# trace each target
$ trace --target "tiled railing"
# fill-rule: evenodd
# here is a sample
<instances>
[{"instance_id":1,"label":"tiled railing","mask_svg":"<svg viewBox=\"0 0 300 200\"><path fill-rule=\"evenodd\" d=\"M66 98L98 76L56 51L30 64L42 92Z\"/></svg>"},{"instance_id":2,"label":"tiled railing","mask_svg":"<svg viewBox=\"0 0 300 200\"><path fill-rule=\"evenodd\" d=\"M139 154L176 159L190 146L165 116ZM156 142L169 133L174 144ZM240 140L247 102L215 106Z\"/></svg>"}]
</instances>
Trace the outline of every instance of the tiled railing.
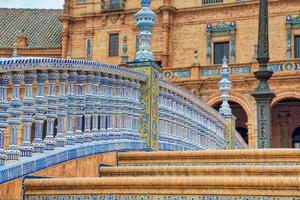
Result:
<instances>
[{"instance_id":1,"label":"tiled railing","mask_svg":"<svg viewBox=\"0 0 300 200\"><path fill-rule=\"evenodd\" d=\"M168 82L162 81L160 83L160 97L159 95L160 108L159 119L160 141L161 147L165 147L183 143L186 143L178 150L185 149L189 150L210 149L224 149L225 145L224 132L226 122L214 109L209 107L202 101L185 90Z\"/></svg>"},{"instance_id":2,"label":"tiled railing","mask_svg":"<svg viewBox=\"0 0 300 200\"><path fill-rule=\"evenodd\" d=\"M149 77L145 73L102 63L87 61L44 58L12 58L8 59L0 59L0 163L1 183L69 160L85 156L112 151L145 150L145 142L141 139L140 126L147 120L139 118L145 108L140 99L142 92L141 86L147 83ZM161 130L159 138L160 149L169 150L224 149L223 131L226 123L220 114L183 89L163 81L160 81L160 95L159 122Z\"/></svg>"}]
</instances>

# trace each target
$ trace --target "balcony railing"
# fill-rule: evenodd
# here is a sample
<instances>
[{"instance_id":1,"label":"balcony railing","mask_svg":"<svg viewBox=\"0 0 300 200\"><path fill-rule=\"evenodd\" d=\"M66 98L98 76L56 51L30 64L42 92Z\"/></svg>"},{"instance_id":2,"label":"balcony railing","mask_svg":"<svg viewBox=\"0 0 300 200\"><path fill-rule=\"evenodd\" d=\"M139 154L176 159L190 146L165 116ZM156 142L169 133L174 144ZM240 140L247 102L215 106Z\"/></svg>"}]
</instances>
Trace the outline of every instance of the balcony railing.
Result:
<instances>
[{"instance_id":1,"label":"balcony railing","mask_svg":"<svg viewBox=\"0 0 300 200\"><path fill-rule=\"evenodd\" d=\"M110 1L101 0L101 7L102 11L110 11L123 10L125 6L124 0L108 0Z\"/></svg>"},{"instance_id":2,"label":"balcony railing","mask_svg":"<svg viewBox=\"0 0 300 200\"><path fill-rule=\"evenodd\" d=\"M202 5L208 5L219 4L223 3L223 0L202 0Z\"/></svg>"}]
</instances>

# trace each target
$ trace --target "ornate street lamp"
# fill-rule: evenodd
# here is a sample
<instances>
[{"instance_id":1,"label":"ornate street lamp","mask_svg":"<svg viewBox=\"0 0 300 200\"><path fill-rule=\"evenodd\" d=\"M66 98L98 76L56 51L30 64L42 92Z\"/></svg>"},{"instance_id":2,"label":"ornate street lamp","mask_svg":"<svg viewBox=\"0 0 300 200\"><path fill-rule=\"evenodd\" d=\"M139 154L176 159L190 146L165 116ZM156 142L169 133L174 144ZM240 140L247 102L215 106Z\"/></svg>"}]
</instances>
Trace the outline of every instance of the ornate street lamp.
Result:
<instances>
[{"instance_id":1,"label":"ornate street lamp","mask_svg":"<svg viewBox=\"0 0 300 200\"><path fill-rule=\"evenodd\" d=\"M268 84L268 80L272 77L273 72L268 69L269 55L269 50L268 27L268 0L260 0L259 11L259 23L258 46L258 53L257 60L259 64L259 70L254 73L255 78L259 80L259 84L255 91L252 94L256 101L257 111L257 148L271 148L271 104L272 100L275 96L270 89Z\"/></svg>"}]
</instances>

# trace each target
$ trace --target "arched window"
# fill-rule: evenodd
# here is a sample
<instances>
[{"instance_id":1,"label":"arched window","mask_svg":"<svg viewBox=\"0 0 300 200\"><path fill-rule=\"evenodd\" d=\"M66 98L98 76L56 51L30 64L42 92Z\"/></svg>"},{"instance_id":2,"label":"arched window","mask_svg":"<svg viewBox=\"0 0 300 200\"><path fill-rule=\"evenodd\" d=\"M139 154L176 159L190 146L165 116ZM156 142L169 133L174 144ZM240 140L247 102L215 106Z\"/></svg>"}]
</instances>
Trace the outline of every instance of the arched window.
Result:
<instances>
[{"instance_id":1,"label":"arched window","mask_svg":"<svg viewBox=\"0 0 300 200\"><path fill-rule=\"evenodd\" d=\"M293 148L300 148L300 127L298 127L298 129L297 127L293 133L292 142L293 140Z\"/></svg>"}]
</instances>

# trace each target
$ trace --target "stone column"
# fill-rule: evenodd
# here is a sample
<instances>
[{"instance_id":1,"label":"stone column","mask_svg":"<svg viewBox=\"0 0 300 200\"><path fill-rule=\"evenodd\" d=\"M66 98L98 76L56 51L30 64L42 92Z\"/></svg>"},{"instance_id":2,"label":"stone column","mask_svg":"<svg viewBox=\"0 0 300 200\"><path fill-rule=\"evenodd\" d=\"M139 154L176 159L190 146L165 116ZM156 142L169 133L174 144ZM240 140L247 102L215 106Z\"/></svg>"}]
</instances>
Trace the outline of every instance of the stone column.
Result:
<instances>
[{"instance_id":1,"label":"stone column","mask_svg":"<svg viewBox=\"0 0 300 200\"><path fill-rule=\"evenodd\" d=\"M36 82L37 80L37 90L35 100L35 108L36 112L35 117L35 136L34 140L32 144L34 148L34 151L38 153L43 153L45 145L43 142L43 125L47 118L45 114L48 110L47 105L47 100L45 96L45 81L47 80L48 76L48 75L47 71L39 71L38 70Z\"/></svg>"},{"instance_id":2,"label":"stone column","mask_svg":"<svg viewBox=\"0 0 300 200\"><path fill-rule=\"evenodd\" d=\"M48 112L46 113L47 119L47 128L46 137L44 141L46 146L45 149L48 150L54 150L56 143L55 139L54 138L54 127L55 119L59 116L57 115L58 109L58 105L57 107L58 100L56 94L56 87L55 83L58 78L59 78L59 74L58 71L49 71L49 75L48 79L49 83L48 90L48 98L47 96L48 104Z\"/></svg>"},{"instance_id":3,"label":"stone column","mask_svg":"<svg viewBox=\"0 0 300 200\"><path fill-rule=\"evenodd\" d=\"M23 74L18 72L14 73L13 72L12 78L13 88L13 92L12 97L9 103L10 105L10 111L9 109L10 117L9 123L10 131L10 142L8 150L6 152L8 161L9 160L18 160L20 155L20 151L18 146L17 145L18 126L22 123L20 119L21 115L23 114L22 109L22 102L20 99L20 84L23 78Z\"/></svg>"},{"instance_id":4,"label":"stone column","mask_svg":"<svg viewBox=\"0 0 300 200\"><path fill-rule=\"evenodd\" d=\"M9 103L7 101L7 87L10 82L11 76L11 74L7 73L1 73L0 76L0 166L5 164L4 163L6 158L6 154L4 150L4 143L5 135L6 131L9 126L8 120L10 116L9 115L8 111L9 107Z\"/></svg>"},{"instance_id":5,"label":"stone column","mask_svg":"<svg viewBox=\"0 0 300 200\"><path fill-rule=\"evenodd\" d=\"M24 104L23 111L23 113L24 111L22 123L23 121L23 141L21 147L20 145L21 156L23 157L27 157L25 156L31 157L34 150L33 146L31 144L31 129L32 125L35 121L34 115L36 111L35 112L34 106L35 102L33 98L32 85L36 78L36 72L32 71L27 71L29 72L25 72L24 83L25 81L25 95L23 99L23 106Z\"/></svg>"},{"instance_id":6,"label":"stone column","mask_svg":"<svg viewBox=\"0 0 300 200\"><path fill-rule=\"evenodd\" d=\"M259 64L259 70L254 73L255 79L259 80L259 84L256 89L252 94L255 99L257 107L257 138L258 148L271 148L271 104L272 100L275 96L269 87L268 80L273 76L273 72L268 69L269 55L268 19L268 0L260 0L259 9L259 23L258 46L258 55L257 60Z\"/></svg>"},{"instance_id":7,"label":"stone column","mask_svg":"<svg viewBox=\"0 0 300 200\"><path fill-rule=\"evenodd\" d=\"M66 103L68 99L66 93L66 81L67 81L69 76L67 72L65 71L60 71L59 78L59 86L58 105L58 123L57 134L55 139L56 141L56 145L59 147L64 147L66 142L65 133L65 124L67 113L66 111L68 107L67 107Z\"/></svg>"}]
</instances>

